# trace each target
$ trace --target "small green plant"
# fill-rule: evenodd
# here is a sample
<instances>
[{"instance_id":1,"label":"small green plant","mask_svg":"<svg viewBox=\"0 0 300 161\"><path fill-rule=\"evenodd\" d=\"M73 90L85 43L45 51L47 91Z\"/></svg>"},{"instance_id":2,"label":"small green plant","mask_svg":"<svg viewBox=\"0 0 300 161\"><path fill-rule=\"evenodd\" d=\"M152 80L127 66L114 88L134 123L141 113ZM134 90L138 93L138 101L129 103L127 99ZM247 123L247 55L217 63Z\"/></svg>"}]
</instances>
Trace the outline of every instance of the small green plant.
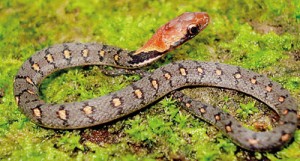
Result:
<instances>
[{"instance_id":1,"label":"small green plant","mask_svg":"<svg viewBox=\"0 0 300 161\"><path fill-rule=\"evenodd\" d=\"M72 153L75 149L79 149L79 150L83 151L84 149L83 145L80 143L80 139L81 137L78 132L76 133L66 132L66 134L61 137L58 141L56 145L62 149L63 151Z\"/></svg>"},{"instance_id":2,"label":"small green plant","mask_svg":"<svg viewBox=\"0 0 300 161\"><path fill-rule=\"evenodd\" d=\"M143 121L142 123L142 118L141 118L138 116L136 116L134 120L130 120L127 122L131 124L131 127L124 131L132 138L132 139L136 141L140 141L144 142L145 141L151 143L151 142L155 142L155 135L147 125Z\"/></svg>"},{"instance_id":3,"label":"small green plant","mask_svg":"<svg viewBox=\"0 0 300 161\"><path fill-rule=\"evenodd\" d=\"M259 111L255 106L255 102L250 102L246 104L240 103L240 108L236 111L240 117L243 117L241 118L245 119L250 115L254 114L254 113Z\"/></svg>"}]
</instances>

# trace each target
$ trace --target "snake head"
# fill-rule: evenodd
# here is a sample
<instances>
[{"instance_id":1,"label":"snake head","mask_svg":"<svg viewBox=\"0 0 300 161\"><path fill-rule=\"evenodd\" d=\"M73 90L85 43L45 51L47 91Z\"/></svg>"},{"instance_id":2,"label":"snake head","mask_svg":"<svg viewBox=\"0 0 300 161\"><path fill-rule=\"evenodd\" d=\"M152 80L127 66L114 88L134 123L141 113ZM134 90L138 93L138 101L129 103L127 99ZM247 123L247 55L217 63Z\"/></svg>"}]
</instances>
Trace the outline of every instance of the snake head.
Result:
<instances>
[{"instance_id":1,"label":"snake head","mask_svg":"<svg viewBox=\"0 0 300 161\"><path fill-rule=\"evenodd\" d=\"M129 56L131 60L129 61L127 66L137 67L144 66L160 58L164 55L169 51L179 46L185 42L193 38L204 29L205 29L209 22L209 17L207 13L203 12L186 12L175 18L159 28L153 36L139 49L134 52L132 52Z\"/></svg>"},{"instance_id":2,"label":"snake head","mask_svg":"<svg viewBox=\"0 0 300 161\"><path fill-rule=\"evenodd\" d=\"M161 55L177 47L194 37L204 29L205 29L209 22L209 17L207 13L203 12L186 12L175 18L159 28L154 35L150 38L148 42L145 43L143 47L137 50L134 54L135 55L142 53L147 53L156 52L161 53Z\"/></svg>"}]
</instances>

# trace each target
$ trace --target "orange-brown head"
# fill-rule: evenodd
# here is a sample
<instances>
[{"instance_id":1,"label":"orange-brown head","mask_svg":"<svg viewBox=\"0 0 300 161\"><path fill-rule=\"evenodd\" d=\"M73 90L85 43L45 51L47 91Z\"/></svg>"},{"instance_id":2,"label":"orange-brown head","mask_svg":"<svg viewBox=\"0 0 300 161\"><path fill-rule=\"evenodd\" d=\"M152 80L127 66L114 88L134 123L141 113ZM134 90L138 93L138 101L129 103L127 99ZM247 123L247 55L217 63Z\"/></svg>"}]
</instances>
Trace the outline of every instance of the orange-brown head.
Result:
<instances>
[{"instance_id":1,"label":"orange-brown head","mask_svg":"<svg viewBox=\"0 0 300 161\"><path fill-rule=\"evenodd\" d=\"M132 56L140 59L139 56L145 58L146 56L145 62L133 62L139 65L144 65L151 61L153 61L161 57L167 52L171 50L194 37L200 32L208 25L209 21L209 17L207 13L203 12L186 12L177 17L166 24L160 27L152 37L139 49L134 52Z\"/></svg>"}]
</instances>

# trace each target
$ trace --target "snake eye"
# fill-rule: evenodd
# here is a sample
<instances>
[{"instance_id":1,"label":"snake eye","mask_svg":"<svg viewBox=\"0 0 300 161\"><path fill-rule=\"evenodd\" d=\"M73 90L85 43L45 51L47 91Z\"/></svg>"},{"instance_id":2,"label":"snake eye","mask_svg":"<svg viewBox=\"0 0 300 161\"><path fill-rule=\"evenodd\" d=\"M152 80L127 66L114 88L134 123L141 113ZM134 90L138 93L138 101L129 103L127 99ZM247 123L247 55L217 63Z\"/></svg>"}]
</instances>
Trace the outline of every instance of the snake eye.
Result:
<instances>
[{"instance_id":1,"label":"snake eye","mask_svg":"<svg viewBox=\"0 0 300 161\"><path fill-rule=\"evenodd\" d=\"M188 32L190 35L194 35L198 34L200 30L199 31L199 27L195 24L192 24L188 26Z\"/></svg>"}]
</instances>

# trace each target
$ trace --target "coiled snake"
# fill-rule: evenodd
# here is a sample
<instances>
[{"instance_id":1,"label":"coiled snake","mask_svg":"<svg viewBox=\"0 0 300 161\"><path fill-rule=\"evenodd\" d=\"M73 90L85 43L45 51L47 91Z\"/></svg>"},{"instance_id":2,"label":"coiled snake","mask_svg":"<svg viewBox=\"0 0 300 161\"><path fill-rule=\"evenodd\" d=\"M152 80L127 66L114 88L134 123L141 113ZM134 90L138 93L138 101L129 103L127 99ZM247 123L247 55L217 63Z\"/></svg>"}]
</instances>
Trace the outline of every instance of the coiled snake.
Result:
<instances>
[{"instance_id":1,"label":"coiled snake","mask_svg":"<svg viewBox=\"0 0 300 161\"><path fill-rule=\"evenodd\" d=\"M291 140L297 125L297 106L287 90L283 89L278 83L274 82L262 75L234 66L210 62L186 61L175 62L159 68L149 75L133 83L129 86L123 89L98 98L77 102L58 104L49 104L40 99L39 94L39 85L44 78L55 71L62 69L76 66L91 65L102 65L128 69L141 67L153 62L161 57L171 50L197 35L201 31L209 24L209 16L203 12L196 12L194 13L185 13L176 18L159 28L150 40L141 48L136 51L127 51L122 49L101 44L91 43L66 43L53 46L42 50L38 52L31 57L23 64L15 78L14 87L14 92L17 104L24 113L27 116L34 122L44 127L59 129L75 129L93 126L105 123L121 117L145 107L151 103L173 91L183 87L192 86L213 86L237 90L250 95L262 101L276 111L280 117L279 125L270 131L262 132L255 132L241 126L233 117L219 109L190 99L179 92L175 92L173 96L178 99L182 106L197 116L209 122L221 130L240 146L249 150L261 151L277 149L281 147Z\"/></svg>"}]
</instances>

